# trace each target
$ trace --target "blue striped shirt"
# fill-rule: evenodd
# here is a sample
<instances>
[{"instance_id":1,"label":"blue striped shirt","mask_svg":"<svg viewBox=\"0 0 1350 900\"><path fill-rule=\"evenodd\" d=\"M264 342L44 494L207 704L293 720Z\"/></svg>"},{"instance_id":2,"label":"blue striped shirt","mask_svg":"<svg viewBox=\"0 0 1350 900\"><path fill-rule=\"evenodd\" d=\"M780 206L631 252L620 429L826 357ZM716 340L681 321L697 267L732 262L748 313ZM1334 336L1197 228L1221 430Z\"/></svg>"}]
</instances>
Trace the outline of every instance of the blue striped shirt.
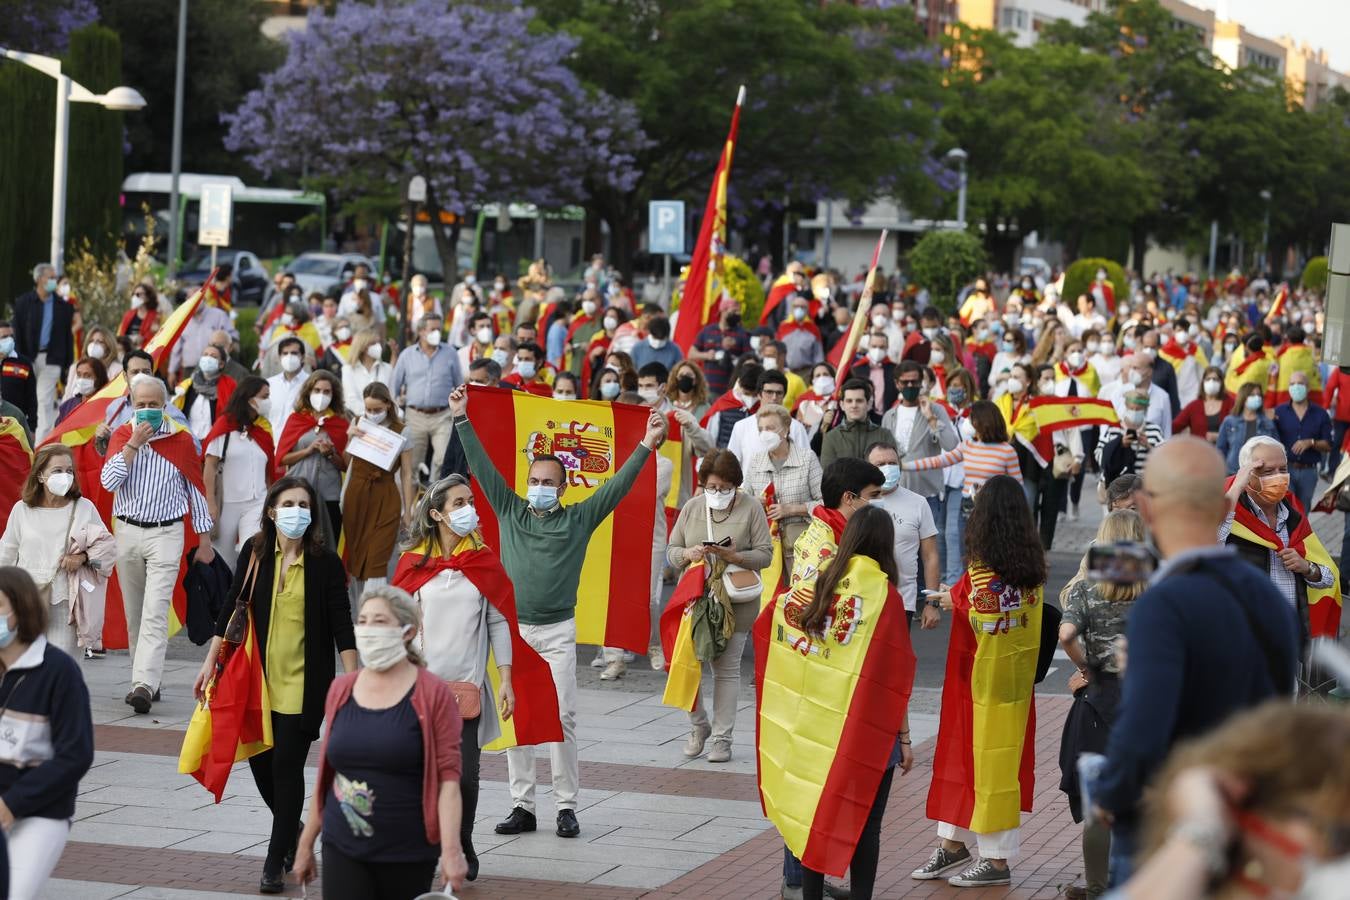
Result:
<instances>
[{"instance_id":1,"label":"blue striped shirt","mask_svg":"<svg viewBox=\"0 0 1350 900\"><path fill-rule=\"evenodd\" d=\"M169 434L169 423L166 419L158 434L138 452L129 467L122 452L110 455L102 468L100 479L104 489L115 493L113 512L115 517L143 522L159 522L182 518L191 510L193 530L199 534L210 532L214 524L205 498L170 461L153 451L153 442Z\"/></svg>"}]
</instances>

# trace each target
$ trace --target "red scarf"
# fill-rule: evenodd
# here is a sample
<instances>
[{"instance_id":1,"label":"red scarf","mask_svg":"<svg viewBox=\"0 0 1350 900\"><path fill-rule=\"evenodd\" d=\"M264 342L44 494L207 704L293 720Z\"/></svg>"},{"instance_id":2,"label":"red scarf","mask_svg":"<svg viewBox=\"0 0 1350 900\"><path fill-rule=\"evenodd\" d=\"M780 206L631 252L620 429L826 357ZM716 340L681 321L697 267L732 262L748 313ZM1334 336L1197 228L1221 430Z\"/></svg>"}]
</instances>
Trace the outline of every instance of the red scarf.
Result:
<instances>
[{"instance_id":1,"label":"red scarf","mask_svg":"<svg viewBox=\"0 0 1350 900\"><path fill-rule=\"evenodd\" d=\"M1086 362L1076 370L1069 369L1067 361L1061 361L1057 367L1058 372L1065 377L1072 377L1076 378L1080 377L1087 371L1088 365Z\"/></svg>"},{"instance_id":2,"label":"red scarf","mask_svg":"<svg viewBox=\"0 0 1350 900\"><path fill-rule=\"evenodd\" d=\"M244 429L239 428L225 413L217 417L210 430L202 442L203 452L214 440L234 431L246 431L248 435L265 453L267 461L267 481L269 485L279 477L274 450L274 443L269 421L265 417L259 416Z\"/></svg>"},{"instance_id":3,"label":"red scarf","mask_svg":"<svg viewBox=\"0 0 1350 900\"><path fill-rule=\"evenodd\" d=\"M973 355L985 357L991 364L997 353L996 345L991 341L978 342L971 338L967 342L967 349Z\"/></svg>"},{"instance_id":4,"label":"red scarf","mask_svg":"<svg viewBox=\"0 0 1350 900\"><path fill-rule=\"evenodd\" d=\"M321 429L327 433L338 453L343 453L346 447L348 422L345 418L334 414L327 415L317 421L312 412L295 412L288 418L280 438L277 442L275 453L276 464L280 466L283 459L296 448L298 441L305 433Z\"/></svg>"},{"instance_id":5,"label":"red scarf","mask_svg":"<svg viewBox=\"0 0 1350 900\"><path fill-rule=\"evenodd\" d=\"M406 551L399 557L392 584L414 594L442 571L459 570L508 622L512 645L512 681L516 696L515 727L517 743L523 745L555 742L562 739L557 696L550 668L540 655L522 639L519 631L513 587L497 555L484 544L479 543L477 548L456 553L448 558L433 552ZM436 541L429 545L434 550Z\"/></svg>"},{"instance_id":6,"label":"red scarf","mask_svg":"<svg viewBox=\"0 0 1350 900\"><path fill-rule=\"evenodd\" d=\"M813 335L817 340L823 340L818 327L814 322L808 319L799 322L792 318L788 318L781 323L777 331L775 338L780 341L787 335L793 332L802 330L807 331Z\"/></svg>"},{"instance_id":7,"label":"red scarf","mask_svg":"<svg viewBox=\"0 0 1350 900\"><path fill-rule=\"evenodd\" d=\"M822 505L818 505L812 511L812 516L820 520L831 527L837 546L842 540L843 532L848 521L840 511L828 508Z\"/></svg>"},{"instance_id":8,"label":"red scarf","mask_svg":"<svg viewBox=\"0 0 1350 900\"><path fill-rule=\"evenodd\" d=\"M144 446L169 462L205 497L206 491L202 476L202 460L194 444L191 433L184 428L165 435L156 435ZM116 429L111 436L107 453L108 457L120 453L132 434L132 423L128 422Z\"/></svg>"},{"instance_id":9,"label":"red scarf","mask_svg":"<svg viewBox=\"0 0 1350 900\"><path fill-rule=\"evenodd\" d=\"M706 428L714 415L722 411L742 407L742 402L732 391L728 391L716 399L700 421L700 426ZM754 414L758 409L758 401L749 408L748 414Z\"/></svg>"},{"instance_id":10,"label":"red scarf","mask_svg":"<svg viewBox=\"0 0 1350 900\"><path fill-rule=\"evenodd\" d=\"M157 309L146 310L143 306L129 311L123 317L118 330L118 336L127 336L133 321L138 314L142 317L138 331L143 345L150 340L157 331L159 314Z\"/></svg>"},{"instance_id":11,"label":"red scarf","mask_svg":"<svg viewBox=\"0 0 1350 900\"><path fill-rule=\"evenodd\" d=\"M569 326L565 343L569 344L573 343L574 336L579 329L584 326L596 322L595 316L582 313L578 313L573 319Z\"/></svg>"},{"instance_id":12,"label":"red scarf","mask_svg":"<svg viewBox=\"0 0 1350 900\"><path fill-rule=\"evenodd\" d=\"M1197 351L1197 347L1193 344L1181 345L1173 336L1161 349L1161 353L1168 358L1177 359L1181 359L1187 356L1194 356Z\"/></svg>"},{"instance_id":13,"label":"red scarf","mask_svg":"<svg viewBox=\"0 0 1350 900\"><path fill-rule=\"evenodd\" d=\"M1263 350L1255 352L1249 352L1247 356L1237 367L1236 371L1239 375L1244 374L1249 367L1258 361L1269 361Z\"/></svg>"}]
</instances>

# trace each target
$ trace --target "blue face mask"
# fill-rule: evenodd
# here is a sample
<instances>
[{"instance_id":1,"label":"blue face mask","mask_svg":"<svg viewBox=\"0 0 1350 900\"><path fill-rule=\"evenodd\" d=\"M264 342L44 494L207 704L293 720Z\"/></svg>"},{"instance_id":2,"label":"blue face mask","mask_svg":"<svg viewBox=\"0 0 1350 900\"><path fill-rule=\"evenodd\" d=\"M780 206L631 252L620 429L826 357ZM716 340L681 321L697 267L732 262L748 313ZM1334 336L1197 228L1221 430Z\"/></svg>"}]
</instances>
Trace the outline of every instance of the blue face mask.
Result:
<instances>
[{"instance_id":1,"label":"blue face mask","mask_svg":"<svg viewBox=\"0 0 1350 900\"><path fill-rule=\"evenodd\" d=\"M1302 403L1306 401L1308 394L1308 386L1305 384L1290 384L1288 390L1288 392L1291 400L1296 403Z\"/></svg>"},{"instance_id":2,"label":"blue face mask","mask_svg":"<svg viewBox=\"0 0 1350 900\"><path fill-rule=\"evenodd\" d=\"M297 539L303 536L311 523L311 515L310 510L304 507L294 506L292 507L282 507L275 510L275 523L278 529L282 534L291 539Z\"/></svg>"},{"instance_id":3,"label":"blue face mask","mask_svg":"<svg viewBox=\"0 0 1350 900\"><path fill-rule=\"evenodd\" d=\"M57 280L54 278L50 278L45 281L44 285L46 293L55 293L57 286Z\"/></svg>"},{"instance_id":4,"label":"blue face mask","mask_svg":"<svg viewBox=\"0 0 1350 900\"><path fill-rule=\"evenodd\" d=\"M461 536L466 536L473 532L479 526L479 517L473 505L465 505L452 511L448 519L448 523L452 531Z\"/></svg>"},{"instance_id":5,"label":"blue face mask","mask_svg":"<svg viewBox=\"0 0 1350 900\"><path fill-rule=\"evenodd\" d=\"M139 409L135 411L135 421L138 423L146 423L157 431L162 425L164 414L163 409Z\"/></svg>"},{"instance_id":6,"label":"blue face mask","mask_svg":"<svg viewBox=\"0 0 1350 900\"><path fill-rule=\"evenodd\" d=\"M12 629L10 625L10 618L12 617L7 615L0 619L0 648L4 648L9 646L13 643L17 636L17 632Z\"/></svg>"},{"instance_id":7,"label":"blue face mask","mask_svg":"<svg viewBox=\"0 0 1350 900\"><path fill-rule=\"evenodd\" d=\"M955 406L959 406L965 403L967 399L967 393L965 389L961 387L953 387L948 390L948 401Z\"/></svg>"},{"instance_id":8,"label":"blue face mask","mask_svg":"<svg viewBox=\"0 0 1350 900\"><path fill-rule=\"evenodd\" d=\"M14 351L15 345L15 339L11 336L0 338L0 355L4 356L8 356Z\"/></svg>"},{"instance_id":9,"label":"blue face mask","mask_svg":"<svg viewBox=\"0 0 1350 900\"><path fill-rule=\"evenodd\" d=\"M600 394L603 399L608 400L613 400L620 392L620 385L616 382L605 382L600 385Z\"/></svg>"},{"instance_id":10,"label":"blue face mask","mask_svg":"<svg viewBox=\"0 0 1350 900\"><path fill-rule=\"evenodd\" d=\"M534 509L542 511L552 508L558 502L558 488L551 485L530 485L527 489L527 500Z\"/></svg>"},{"instance_id":11,"label":"blue face mask","mask_svg":"<svg viewBox=\"0 0 1350 900\"><path fill-rule=\"evenodd\" d=\"M901 469L899 465L893 464L887 464L879 467L885 479L882 488L883 491L891 491L899 484L901 477Z\"/></svg>"}]
</instances>

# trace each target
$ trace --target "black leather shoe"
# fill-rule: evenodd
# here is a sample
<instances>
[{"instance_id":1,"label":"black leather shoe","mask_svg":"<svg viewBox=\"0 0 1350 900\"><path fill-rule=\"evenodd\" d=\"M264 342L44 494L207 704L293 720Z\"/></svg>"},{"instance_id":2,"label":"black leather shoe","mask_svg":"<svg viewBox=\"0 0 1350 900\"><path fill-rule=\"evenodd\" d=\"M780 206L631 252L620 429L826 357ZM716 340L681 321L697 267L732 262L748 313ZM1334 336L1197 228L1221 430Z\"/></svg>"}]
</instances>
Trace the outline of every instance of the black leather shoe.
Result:
<instances>
[{"instance_id":1,"label":"black leather shoe","mask_svg":"<svg viewBox=\"0 0 1350 900\"><path fill-rule=\"evenodd\" d=\"M497 834L512 835L537 831L537 820L535 814L516 806L504 821L497 824L494 829Z\"/></svg>"},{"instance_id":2,"label":"black leather shoe","mask_svg":"<svg viewBox=\"0 0 1350 900\"><path fill-rule=\"evenodd\" d=\"M281 872L274 873L268 873L265 869L259 882L259 893L264 894L280 894L284 891L285 884L283 876Z\"/></svg>"},{"instance_id":3,"label":"black leather shoe","mask_svg":"<svg viewBox=\"0 0 1350 900\"><path fill-rule=\"evenodd\" d=\"M559 837L568 838L572 838L577 837L580 833L580 827L575 812L570 809L562 809L557 815L557 821L556 832Z\"/></svg>"}]
</instances>

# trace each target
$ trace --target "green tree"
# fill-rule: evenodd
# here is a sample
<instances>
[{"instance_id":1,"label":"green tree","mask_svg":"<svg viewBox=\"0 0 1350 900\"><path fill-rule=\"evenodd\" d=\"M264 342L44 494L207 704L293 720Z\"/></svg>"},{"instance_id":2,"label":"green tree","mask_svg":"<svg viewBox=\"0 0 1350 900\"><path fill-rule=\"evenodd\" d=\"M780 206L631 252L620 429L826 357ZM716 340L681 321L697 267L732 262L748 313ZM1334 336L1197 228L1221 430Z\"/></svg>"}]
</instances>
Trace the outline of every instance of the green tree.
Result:
<instances>
[{"instance_id":1,"label":"green tree","mask_svg":"<svg viewBox=\"0 0 1350 900\"><path fill-rule=\"evenodd\" d=\"M1081 295L1089 292L1099 270L1105 270L1110 281L1116 298L1120 300L1129 297L1129 280L1120 264L1106 258L1084 258L1076 261L1066 268L1062 293L1064 301L1076 307L1076 299Z\"/></svg>"},{"instance_id":2,"label":"green tree","mask_svg":"<svg viewBox=\"0 0 1350 900\"><path fill-rule=\"evenodd\" d=\"M49 247L54 128L55 81L42 73L13 63L0 65L0 246L5 249L0 255L0 307L9 311L13 297L32 288L31 269L36 263L49 259Z\"/></svg>"},{"instance_id":3,"label":"green tree","mask_svg":"<svg viewBox=\"0 0 1350 900\"><path fill-rule=\"evenodd\" d=\"M93 252L103 257L114 250L121 223L119 194L123 177L123 115L91 104L72 104L70 119L70 165L68 170L66 235L67 251L87 239ZM94 24L71 34L67 58L69 74L73 79L96 93L101 93L121 84L121 43L115 31Z\"/></svg>"},{"instance_id":4,"label":"green tree","mask_svg":"<svg viewBox=\"0 0 1350 900\"><path fill-rule=\"evenodd\" d=\"M956 297L961 288L986 271L987 258L981 241L971 233L956 231L930 231L918 240L908 255L909 272L917 283L929 291L935 304L947 313L954 309Z\"/></svg>"}]
</instances>

